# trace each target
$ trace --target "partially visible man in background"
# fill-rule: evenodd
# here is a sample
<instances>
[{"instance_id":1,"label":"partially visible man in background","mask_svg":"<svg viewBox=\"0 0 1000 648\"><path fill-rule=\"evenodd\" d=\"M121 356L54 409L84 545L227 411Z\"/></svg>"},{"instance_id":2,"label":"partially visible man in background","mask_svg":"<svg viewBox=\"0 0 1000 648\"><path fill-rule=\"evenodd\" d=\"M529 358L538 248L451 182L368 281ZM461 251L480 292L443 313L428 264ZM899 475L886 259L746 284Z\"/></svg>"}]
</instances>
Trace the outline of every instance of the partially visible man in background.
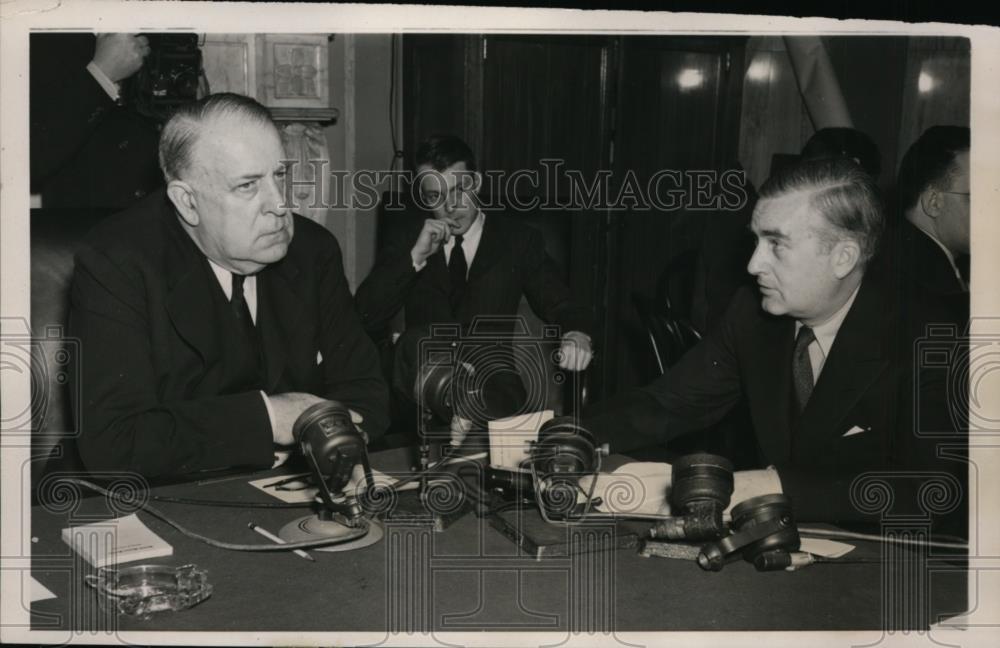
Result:
<instances>
[{"instance_id":1,"label":"partially visible man in background","mask_svg":"<svg viewBox=\"0 0 1000 648\"><path fill-rule=\"evenodd\" d=\"M30 191L41 197L41 207L122 209L163 184L157 161L158 126L156 122L124 104L121 84L139 71L150 52L149 40L144 36L120 33L92 34L64 33L46 33L30 35Z\"/></svg>"},{"instance_id":2,"label":"partially visible man in background","mask_svg":"<svg viewBox=\"0 0 1000 648\"><path fill-rule=\"evenodd\" d=\"M894 238L896 277L902 288L908 286L918 292L910 297L916 301L929 294L947 300L955 310L958 318L963 321L968 320L969 308L970 229L970 129L961 127L949 126L935 126L928 129L911 145L901 161L897 184L897 197L904 220Z\"/></svg>"}]
</instances>

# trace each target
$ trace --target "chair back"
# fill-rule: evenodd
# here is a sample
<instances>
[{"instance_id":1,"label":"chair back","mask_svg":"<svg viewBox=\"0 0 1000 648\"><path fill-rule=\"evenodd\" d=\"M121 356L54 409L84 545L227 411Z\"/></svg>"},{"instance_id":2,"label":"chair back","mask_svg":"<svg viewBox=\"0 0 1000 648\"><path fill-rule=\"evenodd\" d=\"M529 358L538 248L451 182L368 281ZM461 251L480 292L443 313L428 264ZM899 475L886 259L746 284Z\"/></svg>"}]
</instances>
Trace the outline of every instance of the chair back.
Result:
<instances>
[{"instance_id":1,"label":"chair back","mask_svg":"<svg viewBox=\"0 0 1000 648\"><path fill-rule=\"evenodd\" d=\"M701 335L687 320L676 315L673 311L669 297L664 297L658 301L633 292L632 300L641 322L646 330L651 349L661 376L673 365L692 347L701 339Z\"/></svg>"}]
</instances>

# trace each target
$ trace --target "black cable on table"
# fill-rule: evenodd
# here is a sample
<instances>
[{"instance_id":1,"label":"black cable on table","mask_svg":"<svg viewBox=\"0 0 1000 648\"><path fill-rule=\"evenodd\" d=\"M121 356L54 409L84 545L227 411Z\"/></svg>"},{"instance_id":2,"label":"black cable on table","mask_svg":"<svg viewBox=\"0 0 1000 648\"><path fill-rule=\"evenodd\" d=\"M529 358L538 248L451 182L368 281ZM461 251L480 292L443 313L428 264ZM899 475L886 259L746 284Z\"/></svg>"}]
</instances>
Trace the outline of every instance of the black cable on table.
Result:
<instances>
[{"instance_id":1,"label":"black cable on table","mask_svg":"<svg viewBox=\"0 0 1000 648\"><path fill-rule=\"evenodd\" d=\"M231 543L217 540L213 538L199 534L186 528L158 509L147 503L143 502L138 507L143 510L158 518L190 538L195 539L217 548L237 551L260 552L270 552L321 547L356 540L368 532L367 525L358 528L358 533L338 538L329 538L280 544L261 544ZM66 482L78 485L108 497L116 499L126 504L132 504L136 503L131 498L120 495L86 480L75 478L63 478Z\"/></svg>"}]
</instances>

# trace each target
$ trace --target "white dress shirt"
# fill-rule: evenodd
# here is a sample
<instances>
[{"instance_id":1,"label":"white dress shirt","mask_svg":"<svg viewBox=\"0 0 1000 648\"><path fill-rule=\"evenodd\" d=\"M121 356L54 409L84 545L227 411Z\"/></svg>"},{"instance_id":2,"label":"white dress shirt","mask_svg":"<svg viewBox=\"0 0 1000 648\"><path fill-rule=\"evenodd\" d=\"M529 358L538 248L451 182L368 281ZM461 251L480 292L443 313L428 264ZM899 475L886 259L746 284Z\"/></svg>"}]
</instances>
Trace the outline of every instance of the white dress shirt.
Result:
<instances>
[{"instance_id":1,"label":"white dress shirt","mask_svg":"<svg viewBox=\"0 0 1000 648\"><path fill-rule=\"evenodd\" d=\"M815 338L808 347L813 376L813 385L817 384L821 372L826 359L832 347L839 329L852 305L860 288L860 283L845 303L830 319L823 323L812 327ZM801 322L796 321L796 326L795 330L796 336L803 325Z\"/></svg>"},{"instance_id":2,"label":"white dress shirt","mask_svg":"<svg viewBox=\"0 0 1000 648\"><path fill-rule=\"evenodd\" d=\"M486 217L484 213L479 212L476 218L468 230L463 236L463 241L462 246L467 264L467 268L471 268L472 264L480 243ZM443 245L446 263L450 263L450 259L451 253L455 246L455 237L453 236Z\"/></svg>"},{"instance_id":3,"label":"white dress shirt","mask_svg":"<svg viewBox=\"0 0 1000 648\"><path fill-rule=\"evenodd\" d=\"M462 247L465 255L467 266L467 276L468 271L471 267L482 237L486 215L480 211L475 220L463 237ZM443 247L446 266L450 261L451 253L455 245L455 237L451 236ZM414 269L418 272L422 270L427 264L426 258L421 264L414 264Z\"/></svg>"},{"instance_id":4,"label":"white dress shirt","mask_svg":"<svg viewBox=\"0 0 1000 648\"><path fill-rule=\"evenodd\" d=\"M256 275L246 275L243 283L244 298L246 302L254 324L256 324L257 314L257 304ZM232 299L232 273L218 265L209 258L209 263L228 301Z\"/></svg>"},{"instance_id":5,"label":"white dress shirt","mask_svg":"<svg viewBox=\"0 0 1000 648\"><path fill-rule=\"evenodd\" d=\"M120 85L110 80L102 70L92 61L85 67L96 81L113 101L117 102L120 98Z\"/></svg>"},{"instance_id":6,"label":"white dress shirt","mask_svg":"<svg viewBox=\"0 0 1000 648\"><path fill-rule=\"evenodd\" d=\"M252 319L255 325L257 317L257 305L256 275L246 275L244 281L243 288L245 300ZM233 273L223 268L210 259L207 259L228 301L232 299L232 279ZM269 421L273 431L275 423L275 418L272 406L266 393L262 389L260 392L267 410Z\"/></svg>"}]
</instances>

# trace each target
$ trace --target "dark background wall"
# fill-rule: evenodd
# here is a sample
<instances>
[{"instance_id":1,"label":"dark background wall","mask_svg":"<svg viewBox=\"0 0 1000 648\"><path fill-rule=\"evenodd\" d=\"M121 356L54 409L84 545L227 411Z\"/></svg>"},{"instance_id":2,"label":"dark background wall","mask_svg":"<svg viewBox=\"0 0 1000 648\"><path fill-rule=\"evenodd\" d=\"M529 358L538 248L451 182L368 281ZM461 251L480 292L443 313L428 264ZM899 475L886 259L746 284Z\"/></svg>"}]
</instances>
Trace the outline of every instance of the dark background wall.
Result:
<instances>
[{"instance_id":1,"label":"dark background wall","mask_svg":"<svg viewBox=\"0 0 1000 648\"><path fill-rule=\"evenodd\" d=\"M631 171L642 184L657 170L744 168L752 185L759 185L769 174L774 154L796 154L817 128L804 106L782 37L660 36L654 37L448 34L403 36L403 151L410 155L418 142L434 132L461 134L479 154L481 168L510 173L518 169L539 169L542 158L559 158L591 180L600 168L613 172L608 194L614 197ZM716 211L683 208L666 211L626 205L622 210L583 206L524 215L545 231L551 248L556 251L576 298L590 305L597 320L598 361L590 373L595 395L606 395L649 380L657 371L631 295L660 299L666 282L682 315L690 315L696 264L715 223L733 216ZM924 128L936 123L969 124L969 50L965 39L858 36L822 38L854 126L871 136L883 154L881 185L890 194L899 157ZM566 198L565 185L540 189L542 198Z\"/></svg>"}]
</instances>

